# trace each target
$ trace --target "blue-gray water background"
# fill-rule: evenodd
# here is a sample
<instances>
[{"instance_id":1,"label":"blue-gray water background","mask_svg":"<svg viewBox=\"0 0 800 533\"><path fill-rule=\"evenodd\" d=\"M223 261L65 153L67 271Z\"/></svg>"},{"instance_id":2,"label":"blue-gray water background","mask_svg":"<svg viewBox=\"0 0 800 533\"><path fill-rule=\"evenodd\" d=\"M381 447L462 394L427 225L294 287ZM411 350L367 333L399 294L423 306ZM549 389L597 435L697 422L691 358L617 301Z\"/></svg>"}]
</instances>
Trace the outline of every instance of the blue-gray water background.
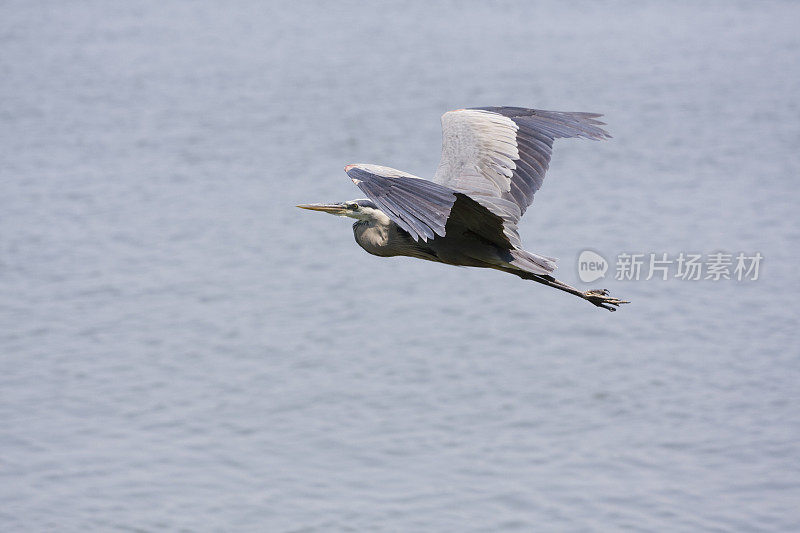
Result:
<instances>
[{"instance_id":1,"label":"blue-gray water background","mask_svg":"<svg viewBox=\"0 0 800 533\"><path fill-rule=\"evenodd\" d=\"M800 527L800 371L798 325L798 174L800 170L800 4L785 2L637 3L407 3L19 2L0 6L0 527L4 531L613 531L797 531ZM588 247L612 257L619 252L760 252L765 259L757 282L702 281L597 282L634 303L613 315L559 292L495 272L368 256L354 243L348 221L293 208L298 203L363 197L341 170L349 162L374 162L430 177L438 161L441 112L481 104L603 112L613 141L559 141L544 187L520 227L530 250L560 258L559 278L578 285L575 256Z\"/></svg>"}]
</instances>

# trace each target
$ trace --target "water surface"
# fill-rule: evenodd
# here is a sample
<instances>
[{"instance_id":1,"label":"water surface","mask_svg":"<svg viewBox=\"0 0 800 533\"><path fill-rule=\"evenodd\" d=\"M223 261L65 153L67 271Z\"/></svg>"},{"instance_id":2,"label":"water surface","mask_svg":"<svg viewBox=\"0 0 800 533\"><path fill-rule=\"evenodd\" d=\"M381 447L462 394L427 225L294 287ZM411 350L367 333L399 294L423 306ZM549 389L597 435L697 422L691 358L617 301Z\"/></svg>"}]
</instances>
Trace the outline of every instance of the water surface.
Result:
<instances>
[{"instance_id":1,"label":"water surface","mask_svg":"<svg viewBox=\"0 0 800 533\"><path fill-rule=\"evenodd\" d=\"M796 28L800 7L793 3L642 4L476 3L318 4L147 2L133 4L6 2L0 18L0 524L3 531L797 531L800 527L800 423L797 309L800 40ZM374 162L430 177L438 162L441 112L460 107L502 104L604 113L614 140L560 142L543 188L519 228L529 250L560 258L559 278L578 285L574 258L586 247L610 256L623 252L761 252L765 258L758 282L600 282L634 303L613 315L564 294L499 273L368 256L354 243L348 221L294 209L296 203L346 200L362 196L341 170L349 162Z\"/></svg>"}]
</instances>

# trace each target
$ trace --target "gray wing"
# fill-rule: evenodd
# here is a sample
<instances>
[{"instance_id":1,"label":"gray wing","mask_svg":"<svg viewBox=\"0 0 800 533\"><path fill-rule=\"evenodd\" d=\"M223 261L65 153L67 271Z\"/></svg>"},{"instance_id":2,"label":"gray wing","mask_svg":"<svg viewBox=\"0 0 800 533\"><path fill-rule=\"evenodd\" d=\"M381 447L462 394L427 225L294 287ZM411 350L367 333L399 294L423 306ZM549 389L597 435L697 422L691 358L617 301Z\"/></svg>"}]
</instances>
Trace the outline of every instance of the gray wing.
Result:
<instances>
[{"instance_id":1,"label":"gray wing","mask_svg":"<svg viewBox=\"0 0 800 533\"><path fill-rule=\"evenodd\" d=\"M365 164L345 166L346 171L356 185L393 221L406 231L416 240L426 241L437 236L445 236L448 225L453 223L470 231L502 248L513 248L513 243L508 237L503 219L467 195L427 180L387 167Z\"/></svg>"},{"instance_id":2,"label":"gray wing","mask_svg":"<svg viewBox=\"0 0 800 533\"><path fill-rule=\"evenodd\" d=\"M346 165L345 170L354 183L393 221L418 241L431 239L438 235L444 237L447 229L452 224L470 231L476 235L503 248L510 249L519 245L519 240L510 238L506 221L469 196L450 188L392 168L368 164Z\"/></svg>"},{"instance_id":3,"label":"gray wing","mask_svg":"<svg viewBox=\"0 0 800 533\"><path fill-rule=\"evenodd\" d=\"M416 241L432 239L437 235L444 236L446 232L445 228L453 206L456 200L455 191L448 187L387 167L377 165L359 164L346 166L345 170L354 183L393 221L410 234Z\"/></svg>"},{"instance_id":4,"label":"gray wing","mask_svg":"<svg viewBox=\"0 0 800 533\"><path fill-rule=\"evenodd\" d=\"M541 186L549 164L554 139L576 137L598 140L611 137L599 126L604 124L596 119L602 115L591 113L546 111L513 107L488 107L451 111L442 116L443 139L442 156L433 181L456 191L465 193L506 221L508 237L518 243L516 224L532 201L535 193Z\"/></svg>"}]
</instances>

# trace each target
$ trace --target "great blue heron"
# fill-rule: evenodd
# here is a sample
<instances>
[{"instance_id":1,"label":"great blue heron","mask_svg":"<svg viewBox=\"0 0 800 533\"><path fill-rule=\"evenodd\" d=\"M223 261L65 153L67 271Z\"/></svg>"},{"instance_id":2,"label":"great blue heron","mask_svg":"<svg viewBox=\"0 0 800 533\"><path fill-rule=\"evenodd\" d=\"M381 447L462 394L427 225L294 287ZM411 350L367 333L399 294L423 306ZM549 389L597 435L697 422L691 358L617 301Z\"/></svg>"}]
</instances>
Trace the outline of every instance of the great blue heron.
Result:
<instances>
[{"instance_id":1,"label":"great blue heron","mask_svg":"<svg viewBox=\"0 0 800 533\"><path fill-rule=\"evenodd\" d=\"M488 107L449 111L442 116L443 142L441 160L432 182L392 168L369 164L350 164L345 167L346 173L369 198L330 204L305 204L298 207L357 219L353 227L356 242L368 253L382 257L407 256L454 265L490 268L513 274L578 296L597 306L613 311L625 301L611 297L606 289L580 291L552 277L556 259L522 250L517 224L540 187L549 164L554 139L576 137L598 140L611 137L596 119L602 115L592 113L547 111L512 107Z\"/></svg>"}]
</instances>

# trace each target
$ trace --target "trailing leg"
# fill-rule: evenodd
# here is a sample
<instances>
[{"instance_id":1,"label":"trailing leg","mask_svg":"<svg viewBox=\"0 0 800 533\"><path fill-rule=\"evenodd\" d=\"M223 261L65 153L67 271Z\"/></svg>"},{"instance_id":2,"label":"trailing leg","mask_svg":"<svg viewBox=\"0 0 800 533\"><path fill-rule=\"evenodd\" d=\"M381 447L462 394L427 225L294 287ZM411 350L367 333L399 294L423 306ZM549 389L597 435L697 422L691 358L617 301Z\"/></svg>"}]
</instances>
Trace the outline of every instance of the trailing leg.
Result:
<instances>
[{"instance_id":1,"label":"trailing leg","mask_svg":"<svg viewBox=\"0 0 800 533\"><path fill-rule=\"evenodd\" d=\"M577 296L588 301L594 305L608 310L614 312L619 305L623 304L630 303L610 296L608 290L604 289L596 289L583 292L560 281L551 276L535 274L515 269L502 269L505 271L516 275L524 279L528 279Z\"/></svg>"}]
</instances>

